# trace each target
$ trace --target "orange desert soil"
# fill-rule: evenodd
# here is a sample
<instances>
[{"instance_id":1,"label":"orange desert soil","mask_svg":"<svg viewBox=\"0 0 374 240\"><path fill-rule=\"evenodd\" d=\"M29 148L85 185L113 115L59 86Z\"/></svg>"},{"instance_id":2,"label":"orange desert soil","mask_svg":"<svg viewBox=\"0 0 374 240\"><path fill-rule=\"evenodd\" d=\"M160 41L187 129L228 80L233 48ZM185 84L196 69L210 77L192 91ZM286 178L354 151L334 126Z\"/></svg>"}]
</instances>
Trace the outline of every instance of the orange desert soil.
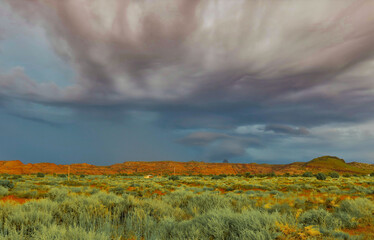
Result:
<instances>
[{"instance_id":1,"label":"orange desert soil","mask_svg":"<svg viewBox=\"0 0 374 240\"><path fill-rule=\"evenodd\" d=\"M318 172L327 172L336 171L342 173L371 173L374 169L374 164L360 163L344 163L344 168L340 169L331 169L331 166L318 165L314 165L309 162L296 162L289 164L275 164L277 165L251 163L247 164L237 163L215 163L197 162L193 161L189 162L160 161L154 162L127 162L106 166L97 166L84 163L80 164L60 165L52 163L45 163L25 164L18 160L11 161L0 161L0 173L17 174L31 174L40 172L50 174L67 174L70 165L70 174L88 174L92 175L115 174L149 174L158 175L175 173L179 175L196 175L201 174L205 175L214 174L232 174L245 173L249 172L253 174L273 173L280 174L288 173L293 174L299 174L308 171L315 173Z\"/></svg>"}]
</instances>

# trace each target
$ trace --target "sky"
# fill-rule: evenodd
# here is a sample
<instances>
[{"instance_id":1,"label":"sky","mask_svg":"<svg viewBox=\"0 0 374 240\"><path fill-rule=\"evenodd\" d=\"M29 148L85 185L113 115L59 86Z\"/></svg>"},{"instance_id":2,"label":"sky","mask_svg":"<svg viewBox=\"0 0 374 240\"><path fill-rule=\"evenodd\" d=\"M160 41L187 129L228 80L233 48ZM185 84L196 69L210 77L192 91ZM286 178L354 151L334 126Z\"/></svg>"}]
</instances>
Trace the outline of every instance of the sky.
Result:
<instances>
[{"instance_id":1,"label":"sky","mask_svg":"<svg viewBox=\"0 0 374 240\"><path fill-rule=\"evenodd\" d=\"M374 163L374 57L374 1L348 0L283 1L273 0L259 1L139 0L0 0L0 160L18 159L25 163L50 162L61 164L84 162L99 165L107 165L129 161L188 161L221 162L226 158L229 162L248 163L288 163L296 161L308 161L318 156L331 155L343 158L347 161Z\"/></svg>"}]
</instances>

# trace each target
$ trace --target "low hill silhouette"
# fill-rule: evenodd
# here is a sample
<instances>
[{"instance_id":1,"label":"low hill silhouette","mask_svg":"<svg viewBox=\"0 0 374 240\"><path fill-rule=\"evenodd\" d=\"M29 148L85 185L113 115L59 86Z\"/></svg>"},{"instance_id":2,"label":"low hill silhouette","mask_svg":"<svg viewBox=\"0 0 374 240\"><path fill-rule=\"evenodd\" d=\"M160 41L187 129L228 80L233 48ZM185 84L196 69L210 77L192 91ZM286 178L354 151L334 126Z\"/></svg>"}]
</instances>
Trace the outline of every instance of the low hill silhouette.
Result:
<instances>
[{"instance_id":1,"label":"low hill silhouette","mask_svg":"<svg viewBox=\"0 0 374 240\"><path fill-rule=\"evenodd\" d=\"M327 170L339 172L356 173L368 173L367 169L363 168L350 164L346 163L344 160L339 158L335 156L323 156L314 159L308 162L304 165L305 167L321 171L327 171Z\"/></svg>"},{"instance_id":2,"label":"low hill silhouette","mask_svg":"<svg viewBox=\"0 0 374 240\"><path fill-rule=\"evenodd\" d=\"M206 175L213 174L237 174L249 172L253 174L264 174L273 172L277 174L282 174L286 173L295 174L300 174L304 172L309 171L314 173L319 172L331 172L333 171L341 173L360 174L367 174L374 171L374 164L360 163L357 162L347 163L342 159L332 156L323 156L314 159L308 162L296 162L288 164L263 164L251 163L247 164L237 163L209 163L192 161L188 162L161 161L153 162L127 162L106 166L97 166L84 163L80 164L62 165L51 163L47 163L23 164L20 160L8 161L0 161L0 173L17 174L31 174L39 172L49 174L64 174L68 173L69 169L71 174L88 174L93 175L116 174L147 174L162 175L166 174L191 175L195 175L202 174Z\"/></svg>"}]
</instances>

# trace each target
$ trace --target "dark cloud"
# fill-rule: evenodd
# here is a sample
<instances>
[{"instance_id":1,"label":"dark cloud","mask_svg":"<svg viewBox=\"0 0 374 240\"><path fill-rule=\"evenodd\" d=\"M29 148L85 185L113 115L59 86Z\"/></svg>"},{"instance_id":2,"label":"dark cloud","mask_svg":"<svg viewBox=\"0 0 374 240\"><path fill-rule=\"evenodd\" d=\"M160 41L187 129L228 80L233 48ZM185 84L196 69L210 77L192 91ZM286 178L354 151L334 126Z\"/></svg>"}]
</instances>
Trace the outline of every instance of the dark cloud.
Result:
<instances>
[{"instance_id":1,"label":"dark cloud","mask_svg":"<svg viewBox=\"0 0 374 240\"><path fill-rule=\"evenodd\" d=\"M221 161L225 158L232 158L246 156L246 149L251 148L257 148L262 146L262 145L259 139L254 137L248 137L238 136L220 133L214 132L194 132L178 140L177 142L186 145L201 148L203 152L202 157L211 161Z\"/></svg>"},{"instance_id":2,"label":"dark cloud","mask_svg":"<svg viewBox=\"0 0 374 240\"><path fill-rule=\"evenodd\" d=\"M231 138L230 136L224 134L213 132L194 132L183 138L178 141L180 143L188 145L193 145L202 146L207 145L212 142L220 139L224 139Z\"/></svg>"},{"instance_id":3,"label":"dark cloud","mask_svg":"<svg viewBox=\"0 0 374 240\"><path fill-rule=\"evenodd\" d=\"M223 1L212 2L183 0L154 2L142 1L99 0L91 1L52 1L48 4L42 1L11 0L7 1L17 13L45 29L56 52L72 63L78 75L76 84L66 89L58 89L59 94L46 97L43 89L30 95L21 89L11 90L12 96L18 96L29 100L54 103L61 102L75 106L80 104L105 105L122 104L126 107L156 109L173 105L190 108L197 112L201 109L214 111L216 106L227 105L219 110L231 116L244 112L242 117L277 115L279 119L296 114L289 106L294 102L289 96L309 91L324 85L333 86L338 83L341 74L372 57L374 36L373 1L364 1L353 3L349 1L320 1L293 3L291 8L288 1L270 1L263 3L252 1L241 2ZM318 105L321 112L333 109L331 116L344 114L346 109L335 108L335 104L342 99L339 94L325 95L321 89L310 95L297 100L297 107L305 110ZM349 101L344 99L342 105L361 103L360 96L348 89ZM359 84L365 84L369 79L359 79ZM267 114L278 108L283 112Z\"/></svg>"},{"instance_id":4,"label":"dark cloud","mask_svg":"<svg viewBox=\"0 0 374 240\"><path fill-rule=\"evenodd\" d=\"M272 131L275 133L280 133L294 135L306 135L310 134L308 130L307 129L302 127L296 128L295 128L288 126L283 125L279 125L273 124L275 125L268 125L265 127L265 131Z\"/></svg>"},{"instance_id":5,"label":"dark cloud","mask_svg":"<svg viewBox=\"0 0 374 240\"><path fill-rule=\"evenodd\" d=\"M206 149L203 155L203 157L204 157L210 161L219 162L220 162L225 159L228 159L242 157L247 155L246 150L249 146L240 141L235 141L226 139L226 140L221 141L211 145Z\"/></svg>"},{"instance_id":6,"label":"dark cloud","mask_svg":"<svg viewBox=\"0 0 374 240\"><path fill-rule=\"evenodd\" d=\"M54 51L74 68L76 74L73 85L64 88L53 83L41 82L28 76L22 68L15 66L11 71L0 71L0 99L6 100L13 99L73 110L76 116L87 118L101 118L113 121L123 121L134 111L158 114L157 123L167 128L196 131L177 142L185 145L203 148L204 156L209 159L229 158L247 155L246 148L260 144L257 138L235 136L229 131L239 126L259 124L265 126L263 131L295 136L306 136L310 134L306 128L295 128L290 126L305 126L309 129L326 124L346 122L359 123L373 119L374 105L373 63L374 59L374 1L321 1L200 1L196 0L164 1L85 0L77 1L5 0L0 4L7 5L7 9L24 20L22 24L33 24L44 30ZM0 23L0 37L5 38L8 26ZM210 129L206 133L195 129Z\"/></svg>"}]
</instances>

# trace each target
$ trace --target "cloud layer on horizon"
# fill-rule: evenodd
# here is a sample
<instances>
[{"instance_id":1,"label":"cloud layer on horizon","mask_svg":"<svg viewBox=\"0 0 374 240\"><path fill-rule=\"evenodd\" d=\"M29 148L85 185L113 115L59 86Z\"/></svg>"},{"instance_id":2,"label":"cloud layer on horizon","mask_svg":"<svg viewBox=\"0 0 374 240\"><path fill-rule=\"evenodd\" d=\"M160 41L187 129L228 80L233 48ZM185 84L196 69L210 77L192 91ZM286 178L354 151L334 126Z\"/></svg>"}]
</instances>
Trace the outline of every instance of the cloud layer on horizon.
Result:
<instances>
[{"instance_id":1,"label":"cloud layer on horizon","mask_svg":"<svg viewBox=\"0 0 374 240\"><path fill-rule=\"evenodd\" d=\"M14 22L26 28L41 28L54 52L71 66L75 74L72 85L62 86L53 81L41 82L29 76L21 65L8 69L0 69L0 104L11 106L14 101L66 109L80 115L108 116L136 111L158 113L156 123L171 131L188 130L188 134L180 138L179 143L194 148L203 148L202 158L215 159L250 156L253 150L253 158L259 157L269 141L274 150L276 139L316 139L315 129L333 124L363 124L374 119L374 18L374 2L370 1L204 1L192 0L170 1L72 0L0 0L3 12L9 15L18 14L0 24L0 41L15 33ZM16 113L33 120L38 114Z\"/></svg>"}]
</instances>

